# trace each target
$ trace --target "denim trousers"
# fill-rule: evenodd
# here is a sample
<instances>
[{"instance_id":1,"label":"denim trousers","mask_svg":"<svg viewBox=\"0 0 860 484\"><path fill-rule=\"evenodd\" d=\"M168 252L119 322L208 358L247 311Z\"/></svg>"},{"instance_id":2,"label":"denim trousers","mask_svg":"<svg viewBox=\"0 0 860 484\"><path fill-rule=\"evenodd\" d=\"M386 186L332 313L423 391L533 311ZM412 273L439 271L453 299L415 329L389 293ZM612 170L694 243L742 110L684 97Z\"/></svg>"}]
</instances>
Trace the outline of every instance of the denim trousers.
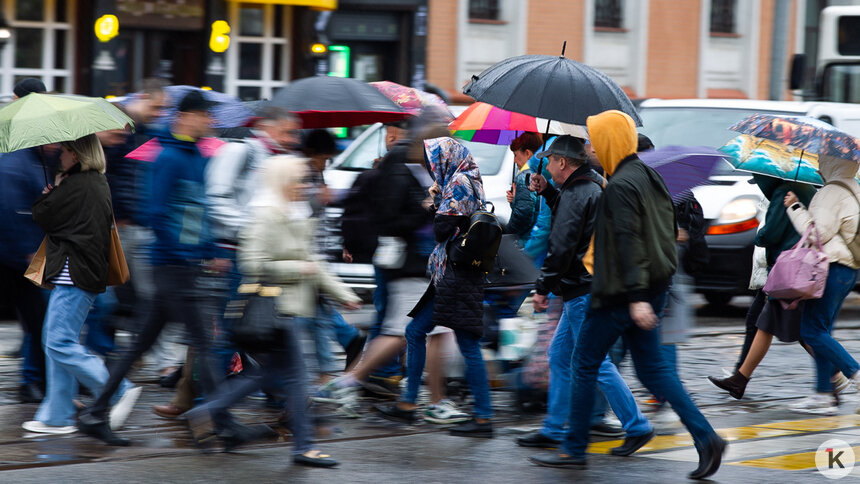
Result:
<instances>
[{"instance_id":1,"label":"denim trousers","mask_svg":"<svg viewBox=\"0 0 860 484\"><path fill-rule=\"evenodd\" d=\"M436 326L432 323L434 299L425 303L416 316L407 326L405 332L407 343L407 387L400 400L405 402L416 403L426 360L426 337ZM462 330L454 329L456 340L461 353L465 361L465 377L474 397L474 412L476 418L489 419L493 416L488 379L480 345L480 337Z\"/></svg>"},{"instance_id":2,"label":"denim trousers","mask_svg":"<svg viewBox=\"0 0 860 484\"><path fill-rule=\"evenodd\" d=\"M265 353L252 353L247 356L248 364L241 373L225 380L207 397L204 403L189 411L189 418L208 412L218 430L235 425L235 420L229 412L229 408L248 395L264 388L278 393L277 397L285 399L287 413L294 446L293 453L300 454L311 450L312 442L311 414L307 404L307 380L296 320L289 317L279 317L282 321L284 344L282 349Z\"/></svg>"},{"instance_id":3,"label":"denim trousers","mask_svg":"<svg viewBox=\"0 0 860 484\"><path fill-rule=\"evenodd\" d=\"M660 346L660 329L644 330L634 324L627 304L620 306L611 306L599 308L592 308L579 333L573 358L572 399L569 418L570 429L563 444L564 452L576 457L584 457L589 440L589 411L593 406L595 382L598 378L598 372L605 359L607 352L620 335L631 354L638 377L652 394L664 396L690 433L699 449L718 437L711 426L698 409L682 385L675 370L664 358ZM668 291L664 291L649 301L659 318L666 304Z\"/></svg>"},{"instance_id":4,"label":"denim trousers","mask_svg":"<svg viewBox=\"0 0 860 484\"><path fill-rule=\"evenodd\" d=\"M21 385L33 384L44 385L45 381L45 358L42 346L42 330L49 296L49 292L36 286L22 276L25 268L17 269L0 263L0 299L5 299L11 306L15 307L24 336L20 349L22 361L21 368Z\"/></svg>"},{"instance_id":5,"label":"denim trousers","mask_svg":"<svg viewBox=\"0 0 860 484\"><path fill-rule=\"evenodd\" d=\"M113 288L108 287L104 293L98 294L88 315L85 322L86 330L86 336L84 342L85 346L90 350L103 356L107 356L114 348L114 331L110 319L119 304Z\"/></svg>"},{"instance_id":6,"label":"denim trousers","mask_svg":"<svg viewBox=\"0 0 860 484\"><path fill-rule=\"evenodd\" d=\"M358 330L347 322L339 312L331 304L323 302L317 306L316 318L299 318L300 323L313 337L317 362L321 373L325 373L341 371L343 367L338 365L331 349L331 340L336 341L342 348L346 348L349 344L358 334Z\"/></svg>"},{"instance_id":7,"label":"denim trousers","mask_svg":"<svg viewBox=\"0 0 860 484\"><path fill-rule=\"evenodd\" d=\"M579 350L578 336L585 321L591 299L588 294L565 302L563 311L548 351L550 374L547 415L543 422L542 434L556 440L563 440L566 434L566 426L571 409L571 361ZM651 433L652 427L639 409L629 388L620 375L617 368L605 353L603 360L600 364L597 376L597 382L629 437ZM592 413L589 426L594 423L594 417Z\"/></svg>"},{"instance_id":8,"label":"denim trousers","mask_svg":"<svg viewBox=\"0 0 860 484\"><path fill-rule=\"evenodd\" d=\"M837 263L830 264L824 292L820 299L811 299L804 302L801 323L801 339L813 348L817 373L816 392L831 392L833 388L830 380L835 368L850 378L860 369L858 363L831 334L836 320L844 300L853 288L857 279L857 270Z\"/></svg>"},{"instance_id":9,"label":"denim trousers","mask_svg":"<svg viewBox=\"0 0 860 484\"><path fill-rule=\"evenodd\" d=\"M75 424L76 408L73 401L77 396L79 383L88 388L94 395L102 391L109 377L108 371L103 361L98 357L88 352L79 341L81 330L97 294L83 290L73 286L57 285L51 292L43 328L42 340L46 357L47 383L46 395L35 416L35 420L54 426L66 426ZM132 386L128 381L121 381L115 396L111 393L114 401L128 388Z\"/></svg>"},{"instance_id":10,"label":"denim trousers","mask_svg":"<svg viewBox=\"0 0 860 484\"><path fill-rule=\"evenodd\" d=\"M103 417L109 405L108 397L120 383L137 359L153 345L167 321L180 321L185 324L187 335L190 340L200 364L198 372L203 392L208 393L213 390L222 372L216 363L212 350L212 321L205 319L201 308L203 296L198 286L199 266L162 265L154 268L154 278L157 290L153 301L145 313L140 315L142 323L136 339L129 347L125 349L110 368L110 376L104 390L86 411L97 417Z\"/></svg>"}]
</instances>

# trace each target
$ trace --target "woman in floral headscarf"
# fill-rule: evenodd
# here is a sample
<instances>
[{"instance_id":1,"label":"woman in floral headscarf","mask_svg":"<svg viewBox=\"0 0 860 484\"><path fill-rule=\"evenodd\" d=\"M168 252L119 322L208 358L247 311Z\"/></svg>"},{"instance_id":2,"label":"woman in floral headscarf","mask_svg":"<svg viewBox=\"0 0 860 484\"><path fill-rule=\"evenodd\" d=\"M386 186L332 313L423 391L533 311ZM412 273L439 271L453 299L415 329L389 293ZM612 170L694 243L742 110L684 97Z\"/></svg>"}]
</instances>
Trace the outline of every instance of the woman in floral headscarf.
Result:
<instances>
[{"instance_id":1,"label":"woman in floral headscarf","mask_svg":"<svg viewBox=\"0 0 860 484\"><path fill-rule=\"evenodd\" d=\"M412 314L418 314L430 304L433 308L433 317L420 328L411 323L407 328L409 385L402 400L414 403L424 363L423 335L437 325L446 326L454 330L459 348L465 360L467 381L475 398L474 419L450 429L451 435L458 435L489 438L494 435L490 420L492 413L488 381L479 343L483 333L483 276L479 269L455 264L448 259L448 243L468 230L471 215L479 209L485 195L478 167L467 148L452 138L444 137L424 141L427 166L436 182L430 190L436 202L434 233L437 243L429 259L428 268L433 280Z\"/></svg>"}]
</instances>

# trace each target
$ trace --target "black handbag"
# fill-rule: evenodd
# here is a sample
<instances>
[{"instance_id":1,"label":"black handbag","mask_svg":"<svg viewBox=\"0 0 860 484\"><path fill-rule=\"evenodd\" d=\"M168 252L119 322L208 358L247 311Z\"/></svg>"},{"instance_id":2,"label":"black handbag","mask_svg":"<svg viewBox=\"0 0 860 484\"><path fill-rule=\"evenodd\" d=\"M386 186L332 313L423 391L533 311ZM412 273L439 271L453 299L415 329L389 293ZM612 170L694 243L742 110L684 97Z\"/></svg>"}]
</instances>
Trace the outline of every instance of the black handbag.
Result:
<instances>
[{"instance_id":1,"label":"black handbag","mask_svg":"<svg viewBox=\"0 0 860 484\"><path fill-rule=\"evenodd\" d=\"M494 214L494 207L491 202L482 201L479 209L471 215L469 229L454 239L450 247L449 255L452 262L477 268L486 274L492 270L501 240L503 230L498 220ZM469 178L473 191L477 195L477 191L471 178ZM493 208L488 209L487 205Z\"/></svg>"},{"instance_id":2,"label":"black handbag","mask_svg":"<svg viewBox=\"0 0 860 484\"><path fill-rule=\"evenodd\" d=\"M232 340L239 349L248 352L264 352L283 349L283 332L284 318L278 314L276 306L277 297L281 295L282 288L275 286L267 286L260 284L242 284L239 288L237 298L229 302L224 314L225 325L232 328Z\"/></svg>"}]
</instances>

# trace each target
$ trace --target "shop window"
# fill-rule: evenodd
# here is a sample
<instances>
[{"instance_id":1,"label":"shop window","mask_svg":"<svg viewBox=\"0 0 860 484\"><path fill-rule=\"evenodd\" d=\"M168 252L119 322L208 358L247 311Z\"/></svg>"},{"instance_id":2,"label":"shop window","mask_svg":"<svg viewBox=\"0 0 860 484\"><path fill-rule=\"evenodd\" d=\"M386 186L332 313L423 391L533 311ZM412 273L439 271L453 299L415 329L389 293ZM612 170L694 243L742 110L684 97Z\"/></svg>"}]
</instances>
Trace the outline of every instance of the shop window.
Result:
<instances>
[{"instance_id":1,"label":"shop window","mask_svg":"<svg viewBox=\"0 0 860 484\"><path fill-rule=\"evenodd\" d=\"M500 15L499 0L469 0L468 7L469 5L469 19L495 20L500 20Z\"/></svg>"},{"instance_id":2,"label":"shop window","mask_svg":"<svg viewBox=\"0 0 860 484\"><path fill-rule=\"evenodd\" d=\"M594 14L594 27L618 29L623 28L623 0L596 0Z\"/></svg>"},{"instance_id":3,"label":"shop window","mask_svg":"<svg viewBox=\"0 0 860 484\"><path fill-rule=\"evenodd\" d=\"M3 2L6 8L3 12L8 20L14 34L5 49L11 49L10 55L0 56L0 93L11 93L16 81L28 77L40 78L44 82L48 91L59 92L70 92L74 90L72 70L74 46L73 26L69 22L76 10L76 0L16 0Z\"/></svg>"},{"instance_id":4,"label":"shop window","mask_svg":"<svg viewBox=\"0 0 860 484\"><path fill-rule=\"evenodd\" d=\"M15 5L16 10L14 19L22 21L44 21L45 5L45 0L16 0Z\"/></svg>"},{"instance_id":5,"label":"shop window","mask_svg":"<svg viewBox=\"0 0 860 484\"><path fill-rule=\"evenodd\" d=\"M732 34L736 33L736 0L712 0L711 4L710 23L710 33Z\"/></svg>"},{"instance_id":6,"label":"shop window","mask_svg":"<svg viewBox=\"0 0 860 484\"><path fill-rule=\"evenodd\" d=\"M288 44L291 9L269 4L234 2L229 3L229 17L231 25L238 25L238 34L231 39L232 43L226 54L225 91L244 100L270 99L277 89L284 86L288 78L289 52Z\"/></svg>"}]
</instances>

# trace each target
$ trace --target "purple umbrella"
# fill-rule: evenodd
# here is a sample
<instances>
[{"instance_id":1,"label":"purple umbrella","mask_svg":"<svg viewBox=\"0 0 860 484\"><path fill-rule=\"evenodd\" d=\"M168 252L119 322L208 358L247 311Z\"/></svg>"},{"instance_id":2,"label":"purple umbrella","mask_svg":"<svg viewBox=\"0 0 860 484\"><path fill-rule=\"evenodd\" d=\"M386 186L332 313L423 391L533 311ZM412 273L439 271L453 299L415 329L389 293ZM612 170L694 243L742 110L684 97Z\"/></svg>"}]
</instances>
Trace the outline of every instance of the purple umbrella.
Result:
<instances>
[{"instance_id":1,"label":"purple umbrella","mask_svg":"<svg viewBox=\"0 0 860 484\"><path fill-rule=\"evenodd\" d=\"M666 146L658 149L638 153L640 159L649 166L653 168L662 176L673 199L677 200L682 197L684 193L694 187L709 183L709 178L716 164L722 160L726 159L727 155L709 147Z\"/></svg>"}]
</instances>

